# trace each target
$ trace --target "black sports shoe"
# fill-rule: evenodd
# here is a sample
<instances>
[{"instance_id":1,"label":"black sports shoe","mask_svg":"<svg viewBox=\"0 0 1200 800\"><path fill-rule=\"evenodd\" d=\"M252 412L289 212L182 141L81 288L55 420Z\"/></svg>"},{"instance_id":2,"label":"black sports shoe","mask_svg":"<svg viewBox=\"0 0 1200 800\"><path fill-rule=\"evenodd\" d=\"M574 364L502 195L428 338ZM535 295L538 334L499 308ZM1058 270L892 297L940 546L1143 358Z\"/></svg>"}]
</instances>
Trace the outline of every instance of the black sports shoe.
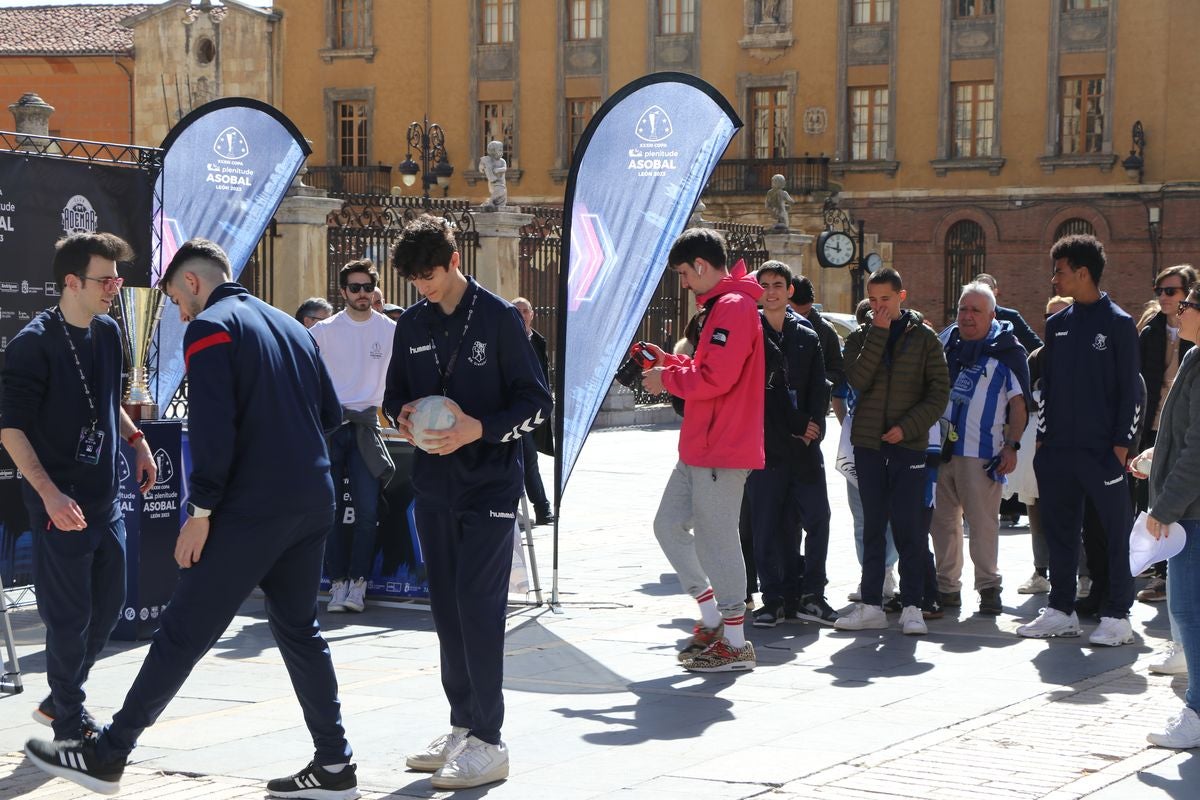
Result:
<instances>
[{"instance_id":1,"label":"black sports shoe","mask_svg":"<svg viewBox=\"0 0 1200 800\"><path fill-rule=\"evenodd\" d=\"M938 590L938 603L945 608L958 608L962 606L961 592L943 592Z\"/></svg>"},{"instance_id":2,"label":"black sports shoe","mask_svg":"<svg viewBox=\"0 0 1200 800\"><path fill-rule=\"evenodd\" d=\"M882 602L882 607L886 613L898 613L902 611L903 605L900 595L894 595Z\"/></svg>"},{"instance_id":3,"label":"black sports shoe","mask_svg":"<svg viewBox=\"0 0 1200 800\"><path fill-rule=\"evenodd\" d=\"M833 625L839 617L838 613L828 605L824 597L813 594L809 594L802 597L796 616L799 619L815 622L827 625Z\"/></svg>"},{"instance_id":4,"label":"black sports shoe","mask_svg":"<svg viewBox=\"0 0 1200 800\"><path fill-rule=\"evenodd\" d=\"M267 791L270 796L285 798L304 798L308 800L352 800L360 796L357 788L356 765L350 763L337 773L329 772L314 762L309 763L303 770L290 776L269 781L267 785Z\"/></svg>"},{"instance_id":5,"label":"black sports shoe","mask_svg":"<svg viewBox=\"0 0 1200 800\"><path fill-rule=\"evenodd\" d=\"M34 721L44 725L52 727L56 717L56 711L52 695L47 695L32 714ZM82 718L81 733L83 738L92 738L100 734L100 727L92 715L84 708L82 712Z\"/></svg>"},{"instance_id":6,"label":"black sports shoe","mask_svg":"<svg viewBox=\"0 0 1200 800\"><path fill-rule=\"evenodd\" d=\"M752 615L753 619L752 625L755 627L766 628L773 628L783 617L783 603L779 601L766 601L761 608L755 610Z\"/></svg>"},{"instance_id":7,"label":"black sports shoe","mask_svg":"<svg viewBox=\"0 0 1200 800\"><path fill-rule=\"evenodd\" d=\"M26 743L25 752L30 761L45 773L72 781L92 791L108 795L116 794L120 788L120 781L127 760L123 758L106 763L97 758L95 740L62 740L52 741L30 738Z\"/></svg>"},{"instance_id":8,"label":"black sports shoe","mask_svg":"<svg viewBox=\"0 0 1200 800\"><path fill-rule=\"evenodd\" d=\"M980 591L980 599L979 614L989 616L997 616L1003 613L1003 607L1001 599L1001 590L998 586L991 588L985 588Z\"/></svg>"}]
</instances>

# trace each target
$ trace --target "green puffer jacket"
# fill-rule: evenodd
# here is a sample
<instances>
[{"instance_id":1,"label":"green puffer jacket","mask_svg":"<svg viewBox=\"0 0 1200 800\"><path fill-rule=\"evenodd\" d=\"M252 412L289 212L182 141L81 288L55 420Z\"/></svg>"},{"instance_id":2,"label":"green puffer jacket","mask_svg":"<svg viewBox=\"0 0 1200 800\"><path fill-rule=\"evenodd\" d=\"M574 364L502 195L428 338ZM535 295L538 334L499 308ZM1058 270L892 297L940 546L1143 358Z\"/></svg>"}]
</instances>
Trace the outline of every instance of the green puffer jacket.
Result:
<instances>
[{"instance_id":1,"label":"green puffer jacket","mask_svg":"<svg viewBox=\"0 0 1200 800\"><path fill-rule=\"evenodd\" d=\"M899 425L905 434L900 446L925 452L929 441L929 430L944 414L949 398L949 380L947 364L942 346L935 332L926 326L920 313L904 308L899 319L892 324L904 326L896 342L890 360L884 355L890 332L869 324L861 326L847 338L844 351L846 378L857 395L851 438L852 445L875 449L880 449L882 435L893 426Z\"/></svg>"}]
</instances>

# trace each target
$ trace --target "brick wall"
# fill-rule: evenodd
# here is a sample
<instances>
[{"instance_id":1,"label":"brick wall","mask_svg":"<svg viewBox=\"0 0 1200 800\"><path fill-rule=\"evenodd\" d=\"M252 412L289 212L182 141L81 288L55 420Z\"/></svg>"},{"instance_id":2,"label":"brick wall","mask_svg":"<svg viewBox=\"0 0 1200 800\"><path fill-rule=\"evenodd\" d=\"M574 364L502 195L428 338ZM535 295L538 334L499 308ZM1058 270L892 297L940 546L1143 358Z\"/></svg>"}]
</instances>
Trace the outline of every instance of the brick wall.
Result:
<instances>
[{"instance_id":1,"label":"brick wall","mask_svg":"<svg viewBox=\"0 0 1200 800\"><path fill-rule=\"evenodd\" d=\"M63 137L123 143L129 143L132 125L130 111L130 79L112 57L0 57L0 129L12 130L14 122L6 107L31 90L56 109L49 121L51 131ZM121 59L125 67L132 71L132 59Z\"/></svg>"}]
</instances>

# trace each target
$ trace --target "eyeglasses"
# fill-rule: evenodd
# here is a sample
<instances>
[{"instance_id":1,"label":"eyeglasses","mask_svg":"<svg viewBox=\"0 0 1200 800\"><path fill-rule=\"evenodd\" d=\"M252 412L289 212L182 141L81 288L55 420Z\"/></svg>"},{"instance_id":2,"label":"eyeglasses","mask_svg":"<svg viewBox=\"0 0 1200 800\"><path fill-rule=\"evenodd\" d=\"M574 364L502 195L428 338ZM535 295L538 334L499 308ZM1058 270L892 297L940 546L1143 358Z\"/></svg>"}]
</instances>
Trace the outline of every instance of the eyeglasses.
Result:
<instances>
[{"instance_id":1,"label":"eyeglasses","mask_svg":"<svg viewBox=\"0 0 1200 800\"><path fill-rule=\"evenodd\" d=\"M97 278L80 275L81 280L94 281L100 283L104 291L113 291L121 288L124 282L124 278L120 277L103 277Z\"/></svg>"},{"instance_id":2,"label":"eyeglasses","mask_svg":"<svg viewBox=\"0 0 1200 800\"><path fill-rule=\"evenodd\" d=\"M1155 287L1153 291L1156 296L1166 295L1168 297L1173 297L1178 293L1182 293L1183 291L1182 287Z\"/></svg>"},{"instance_id":3,"label":"eyeglasses","mask_svg":"<svg viewBox=\"0 0 1200 800\"><path fill-rule=\"evenodd\" d=\"M1178 314L1182 315L1183 311L1187 309L1191 309L1200 311L1200 301L1181 300L1178 304Z\"/></svg>"},{"instance_id":4,"label":"eyeglasses","mask_svg":"<svg viewBox=\"0 0 1200 800\"><path fill-rule=\"evenodd\" d=\"M375 283L371 282L365 283L356 283L352 282L345 285L349 293L369 293L374 291L375 287Z\"/></svg>"}]
</instances>

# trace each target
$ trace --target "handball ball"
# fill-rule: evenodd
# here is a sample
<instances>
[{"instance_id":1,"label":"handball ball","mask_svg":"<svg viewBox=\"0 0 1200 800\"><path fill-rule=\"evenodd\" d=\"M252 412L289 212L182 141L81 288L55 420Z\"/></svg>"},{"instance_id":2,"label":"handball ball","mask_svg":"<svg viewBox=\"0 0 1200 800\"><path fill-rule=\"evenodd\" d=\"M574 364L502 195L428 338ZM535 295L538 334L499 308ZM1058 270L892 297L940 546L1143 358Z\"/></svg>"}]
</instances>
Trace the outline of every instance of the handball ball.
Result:
<instances>
[{"instance_id":1,"label":"handball ball","mask_svg":"<svg viewBox=\"0 0 1200 800\"><path fill-rule=\"evenodd\" d=\"M455 402L442 395L431 395L419 399L414 404L414 409L409 418L412 428L414 444L423 450L427 450L428 437L431 432L446 430L454 426L460 409Z\"/></svg>"}]
</instances>

